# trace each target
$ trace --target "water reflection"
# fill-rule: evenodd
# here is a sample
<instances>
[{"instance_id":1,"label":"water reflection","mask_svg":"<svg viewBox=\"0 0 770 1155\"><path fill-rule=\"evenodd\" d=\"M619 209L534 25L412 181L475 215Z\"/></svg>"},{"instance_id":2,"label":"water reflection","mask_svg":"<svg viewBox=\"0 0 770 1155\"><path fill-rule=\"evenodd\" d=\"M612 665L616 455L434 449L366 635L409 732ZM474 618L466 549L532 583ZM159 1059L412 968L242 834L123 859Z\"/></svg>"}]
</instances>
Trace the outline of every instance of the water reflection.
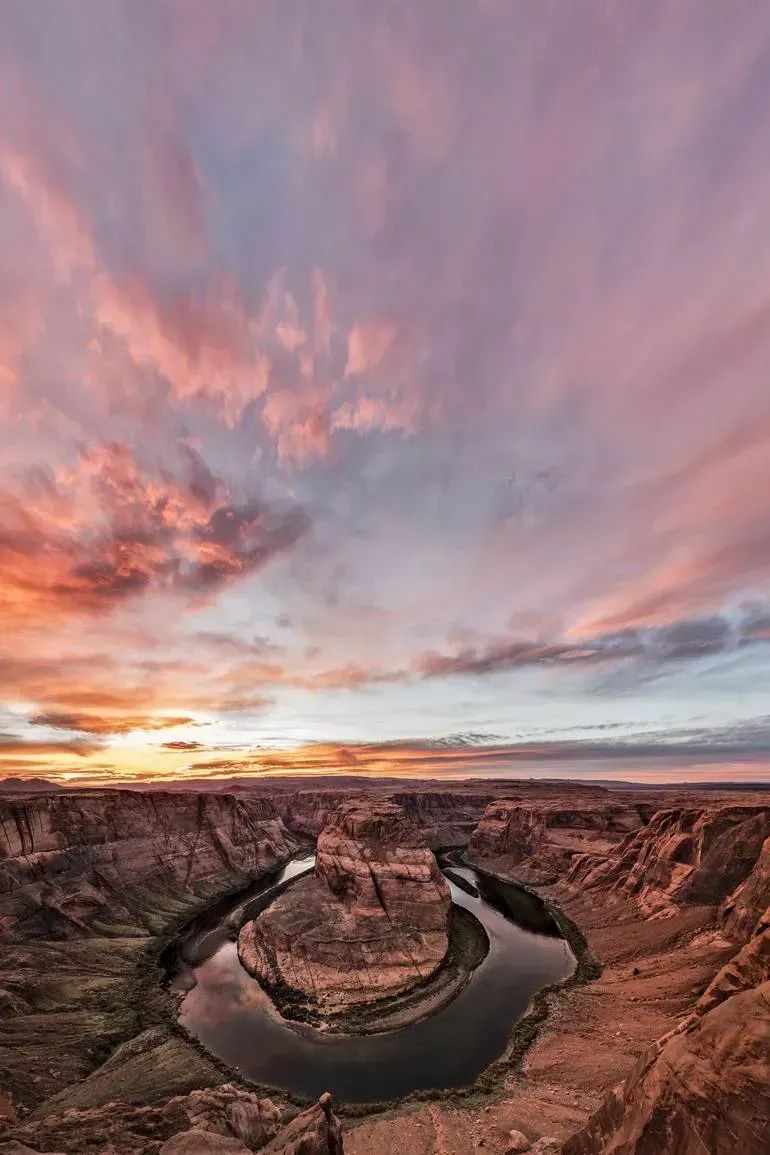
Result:
<instances>
[{"instance_id":1,"label":"water reflection","mask_svg":"<svg viewBox=\"0 0 770 1155\"><path fill-rule=\"evenodd\" d=\"M328 1089L342 1102L398 1098L416 1089L437 1089L467 1084L504 1051L513 1023L524 1014L536 990L570 976L575 961L565 941L543 924L549 933L537 933L518 924L510 890L496 894L493 882L470 868L453 865L448 879L454 902L472 913L483 925L490 940L490 951L460 994L436 1014L389 1034L357 1037L332 1036L278 1019L260 986L240 965L233 936L245 913L269 901L274 891L312 866L312 857L290 863L268 883L233 899L193 924L177 945L178 969L173 981L176 990L187 991L180 1008L180 1021L215 1055L250 1079L306 1096L317 1096ZM459 875L477 894L467 893L450 876ZM522 919L531 927L533 918Z\"/></svg>"}]
</instances>

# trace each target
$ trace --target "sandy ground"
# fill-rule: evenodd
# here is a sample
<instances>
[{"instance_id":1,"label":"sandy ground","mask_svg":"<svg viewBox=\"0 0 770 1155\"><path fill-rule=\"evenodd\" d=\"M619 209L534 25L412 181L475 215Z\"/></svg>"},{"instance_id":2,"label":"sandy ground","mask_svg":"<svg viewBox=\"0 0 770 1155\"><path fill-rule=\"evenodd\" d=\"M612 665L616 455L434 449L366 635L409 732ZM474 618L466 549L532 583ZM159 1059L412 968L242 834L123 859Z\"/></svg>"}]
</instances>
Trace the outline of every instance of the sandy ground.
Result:
<instances>
[{"instance_id":1,"label":"sandy ground","mask_svg":"<svg viewBox=\"0 0 770 1155\"><path fill-rule=\"evenodd\" d=\"M643 921L629 902L570 894L555 887L547 891L582 929L594 954L603 963L603 975L593 983L553 996L548 1020L519 1074L510 1076L503 1096L476 1109L455 1108L439 1103L346 1127L345 1148L347 1155L464 1155L477 1151L504 1155L512 1128L534 1139L547 1135L563 1139L581 1127L609 1089L622 1080L647 1046L671 1028L684 1014L734 949L713 929L711 908L691 907L669 919Z\"/></svg>"}]
</instances>

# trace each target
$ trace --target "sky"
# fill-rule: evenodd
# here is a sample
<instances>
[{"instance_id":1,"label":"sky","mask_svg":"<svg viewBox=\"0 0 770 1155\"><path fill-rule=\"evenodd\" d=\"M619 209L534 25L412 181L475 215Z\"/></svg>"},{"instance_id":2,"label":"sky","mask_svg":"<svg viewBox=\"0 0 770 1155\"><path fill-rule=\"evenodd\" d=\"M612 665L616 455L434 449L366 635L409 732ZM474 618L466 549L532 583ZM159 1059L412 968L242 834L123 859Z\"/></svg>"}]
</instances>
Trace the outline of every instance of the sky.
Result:
<instances>
[{"instance_id":1,"label":"sky","mask_svg":"<svg viewBox=\"0 0 770 1155\"><path fill-rule=\"evenodd\" d=\"M770 7L750 0L582 0L385 0L377 5L343 0L58 0L56 5L0 0L0 775L84 784L326 770L445 776L523 774L667 780L770 779Z\"/></svg>"}]
</instances>

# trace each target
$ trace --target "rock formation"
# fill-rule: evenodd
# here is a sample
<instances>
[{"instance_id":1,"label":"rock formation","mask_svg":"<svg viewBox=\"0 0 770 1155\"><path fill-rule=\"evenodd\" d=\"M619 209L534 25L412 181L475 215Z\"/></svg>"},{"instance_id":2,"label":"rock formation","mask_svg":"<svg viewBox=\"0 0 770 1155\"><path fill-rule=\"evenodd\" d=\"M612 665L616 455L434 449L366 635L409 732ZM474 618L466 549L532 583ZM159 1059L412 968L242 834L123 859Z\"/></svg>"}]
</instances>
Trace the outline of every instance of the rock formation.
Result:
<instances>
[{"instance_id":1,"label":"rock formation","mask_svg":"<svg viewBox=\"0 0 770 1155\"><path fill-rule=\"evenodd\" d=\"M396 803L380 801L358 801L343 805L332 815L318 841L315 874L294 884L257 918L242 928L237 945L242 964L271 991L299 1000L302 1006L330 1015L406 991L437 971L448 948L449 890L422 835Z\"/></svg>"},{"instance_id":2,"label":"rock formation","mask_svg":"<svg viewBox=\"0 0 770 1155\"><path fill-rule=\"evenodd\" d=\"M694 903L721 904L717 919L741 946L715 976L689 1015L644 1053L625 1082L610 1093L587 1127L566 1143L563 1155L698 1155L706 1150L712 1155L758 1155L770 1149L770 913L768 885L770 809L762 807L724 807L713 810L666 811L654 816L643 836L628 841L614 870L593 870L586 879L592 888L609 889L619 885L632 894L647 917L657 918Z\"/></svg>"},{"instance_id":3,"label":"rock formation","mask_svg":"<svg viewBox=\"0 0 770 1155\"><path fill-rule=\"evenodd\" d=\"M545 818L542 810L507 800L492 802L487 806L481 821L472 833L468 849L470 856L490 859L507 856L513 865L531 859L539 853L542 848L546 832Z\"/></svg>"},{"instance_id":4,"label":"rock formation","mask_svg":"<svg viewBox=\"0 0 770 1155\"><path fill-rule=\"evenodd\" d=\"M452 790L423 790L401 791L390 796L392 800L403 808L408 817L423 831L430 846L436 848L457 845L465 845L491 799L489 793Z\"/></svg>"},{"instance_id":5,"label":"rock formation","mask_svg":"<svg viewBox=\"0 0 770 1155\"><path fill-rule=\"evenodd\" d=\"M225 795L194 795L117 791L91 792L0 800L0 940L13 941L19 931L22 939L39 936L58 938L76 937L89 930L122 921L132 925L138 912L144 913L152 896L165 892L178 901L187 894L200 900L208 894L224 892L287 859L298 846L269 800Z\"/></svg>"},{"instance_id":6,"label":"rock formation","mask_svg":"<svg viewBox=\"0 0 770 1155\"><path fill-rule=\"evenodd\" d=\"M502 799L490 803L471 836L468 848L468 859L484 864L502 860L507 868L514 868L522 881L540 884L556 880L569 869L574 859L588 853L603 856L611 852L629 832L639 831L646 819L642 807L608 802L600 799L565 806L564 799L546 800L534 805L511 799Z\"/></svg>"},{"instance_id":7,"label":"rock formation","mask_svg":"<svg viewBox=\"0 0 770 1155\"><path fill-rule=\"evenodd\" d=\"M684 904L718 905L749 878L770 829L770 809L759 806L723 806L660 810L654 815L647 826L626 838L614 853L598 855L591 853L574 859L568 881L585 889L622 889L633 896L644 916L665 916ZM762 881L753 882L745 899L736 898L736 903L753 902L753 889L767 886L766 871Z\"/></svg>"},{"instance_id":8,"label":"rock formation","mask_svg":"<svg viewBox=\"0 0 770 1155\"><path fill-rule=\"evenodd\" d=\"M264 1149L265 1155L343 1155L343 1144L342 1129L339 1121L333 1113L330 1094L321 1095L319 1102L298 1116L281 1131Z\"/></svg>"},{"instance_id":9,"label":"rock formation","mask_svg":"<svg viewBox=\"0 0 770 1155\"><path fill-rule=\"evenodd\" d=\"M160 950L159 937L202 906L286 861L298 847L268 799L212 795L87 791L0 799L0 1084L18 1104L34 1104L58 1094L63 1109L104 1102L128 1094L140 1101L187 1091L217 1079L216 1067L179 1035L159 1029L153 1007L161 995L158 976L146 963ZM116 1048L111 1067L102 1062ZM143 1042L131 1050L135 1037Z\"/></svg>"},{"instance_id":10,"label":"rock formation","mask_svg":"<svg viewBox=\"0 0 770 1155\"><path fill-rule=\"evenodd\" d=\"M770 922L770 916L766 913L770 908L770 836L764 842L756 862L749 875L722 904L721 913L722 922L727 933L732 937L740 941L746 940L752 933L756 933Z\"/></svg>"},{"instance_id":11,"label":"rock formation","mask_svg":"<svg viewBox=\"0 0 770 1155\"><path fill-rule=\"evenodd\" d=\"M286 984L299 973L297 997L331 1021L336 1010L362 1021L356 1002L418 986L396 1004L418 999L445 975L447 893L427 845L451 841L477 819L470 854L489 869L539 885L583 931L604 969L599 981L551 993L548 1025L526 1054L526 1073L480 1111L438 1101L347 1125L346 1148L354 1155L423 1148L429 1135L441 1149L506 1151L533 1135L531 1152L605 1155L763 1155L770 1147L770 812L764 795L639 792L511 783L494 805L491 782L453 790L400 785L396 795L382 782L350 799L336 780L321 792L287 788L230 794L94 791L0 796L0 1151L97 1155L170 1155L182 1151L263 1151L272 1155L339 1155L341 1137L327 1100L298 1116L278 1092L271 1101L227 1080L225 1071L171 1026L171 995L162 989L155 961L164 942L199 909L286 861L300 845L295 832L314 835L323 821L316 876L289 888L285 899L305 886L318 900L296 923L312 945L309 964L291 918L259 944L269 983ZM340 944L314 933L317 920L344 932ZM357 969L357 977L337 995L334 984ZM440 967L423 988L421 976Z\"/></svg>"},{"instance_id":12,"label":"rock formation","mask_svg":"<svg viewBox=\"0 0 770 1155\"><path fill-rule=\"evenodd\" d=\"M606 806L592 807L590 813L544 805L526 806L505 799L489 806L469 845L469 856L530 881L555 881L554 896L573 910L576 905L597 923L601 941L611 942L604 927L616 917L627 923L629 941L637 940L644 953L654 934L634 927L633 921L661 926L661 950L688 952L684 967L692 967L700 951L725 960L702 993L656 1042L644 1049L627 1078L611 1092L587 1124L562 1146L563 1155L727 1155L735 1151L757 1155L770 1149L770 808L749 803L667 805L648 815L637 804L619 815ZM592 829L582 848L561 832L583 826ZM633 968L628 980L639 974L639 991L658 981ZM623 975L616 973L602 986L623 988ZM661 961L641 953L646 967L661 968ZM664 949L666 924L679 928ZM629 1013L619 1001L618 1013ZM629 832L621 837L624 822Z\"/></svg>"},{"instance_id":13,"label":"rock formation","mask_svg":"<svg viewBox=\"0 0 770 1155\"><path fill-rule=\"evenodd\" d=\"M429 782L405 782L395 793L388 779L372 780L363 791L353 778L345 787L345 776L336 775L334 779L314 778L312 790L299 778L293 785L285 778L278 787L271 781L269 794L289 831L316 840L337 806L354 798L396 802L424 834L429 846L436 848L466 844L489 804L500 799L510 799L512 805L538 806L554 811L554 823L560 810L566 827L571 824L573 814L576 827L589 823L591 814L604 810L617 816L613 831L624 833L637 828L656 807L650 803L636 800L629 806L613 802L604 788L571 783L566 788L563 784L530 780L504 784L481 780L465 783L453 783L451 789ZM251 791L265 791L264 783L255 783ZM623 825L623 815L630 825Z\"/></svg>"},{"instance_id":14,"label":"rock formation","mask_svg":"<svg viewBox=\"0 0 770 1155\"><path fill-rule=\"evenodd\" d=\"M394 792L390 790L377 791L380 801L394 801L424 834L429 846L434 847L465 844L492 797L491 793L424 788ZM277 805L286 825L291 831L308 838L316 839L323 830L332 813L343 803L351 800L351 792L324 790L298 790L277 801ZM375 795L371 790L357 797L371 801Z\"/></svg>"},{"instance_id":15,"label":"rock formation","mask_svg":"<svg viewBox=\"0 0 770 1155\"><path fill-rule=\"evenodd\" d=\"M619 1090L611 1093L587 1128L565 1144L564 1155L695 1155L708 1151L710 1155L761 1155L770 1148L770 980L731 995L704 1015L695 1015L648 1051Z\"/></svg>"},{"instance_id":16,"label":"rock formation","mask_svg":"<svg viewBox=\"0 0 770 1155\"><path fill-rule=\"evenodd\" d=\"M195 1091L186 1096L172 1098L151 1107L131 1106L122 1102L86 1111L71 1111L62 1116L28 1122L16 1128L15 1137L6 1144L0 1141L0 1151L13 1155L38 1155L39 1151L85 1152L96 1155L109 1151L113 1155L247 1155L253 1151L270 1155L344 1155L342 1129L328 1094L294 1117L271 1100L227 1084L215 1090Z\"/></svg>"}]
</instances>

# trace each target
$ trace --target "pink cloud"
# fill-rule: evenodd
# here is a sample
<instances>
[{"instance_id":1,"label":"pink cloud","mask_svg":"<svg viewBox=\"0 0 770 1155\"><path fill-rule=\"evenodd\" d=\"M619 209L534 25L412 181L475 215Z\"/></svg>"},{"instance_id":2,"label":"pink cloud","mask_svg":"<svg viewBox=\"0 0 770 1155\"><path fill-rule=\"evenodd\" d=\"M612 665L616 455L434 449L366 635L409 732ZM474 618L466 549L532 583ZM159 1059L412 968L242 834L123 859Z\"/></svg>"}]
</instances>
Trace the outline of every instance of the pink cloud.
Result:
<instances>
[{"instance_id":1,"label":"pink cloud","mask_svg":"<svg viewBox=\"0 0 770 1155\"><path fill-rule=\"evenodd\" d=\"M345 376L363 374L379 367L393 347L396 339L396 329L392 323L385 321L370 321L355 325L348 334L348 348Z\"/></svg>"}]
</instances>

